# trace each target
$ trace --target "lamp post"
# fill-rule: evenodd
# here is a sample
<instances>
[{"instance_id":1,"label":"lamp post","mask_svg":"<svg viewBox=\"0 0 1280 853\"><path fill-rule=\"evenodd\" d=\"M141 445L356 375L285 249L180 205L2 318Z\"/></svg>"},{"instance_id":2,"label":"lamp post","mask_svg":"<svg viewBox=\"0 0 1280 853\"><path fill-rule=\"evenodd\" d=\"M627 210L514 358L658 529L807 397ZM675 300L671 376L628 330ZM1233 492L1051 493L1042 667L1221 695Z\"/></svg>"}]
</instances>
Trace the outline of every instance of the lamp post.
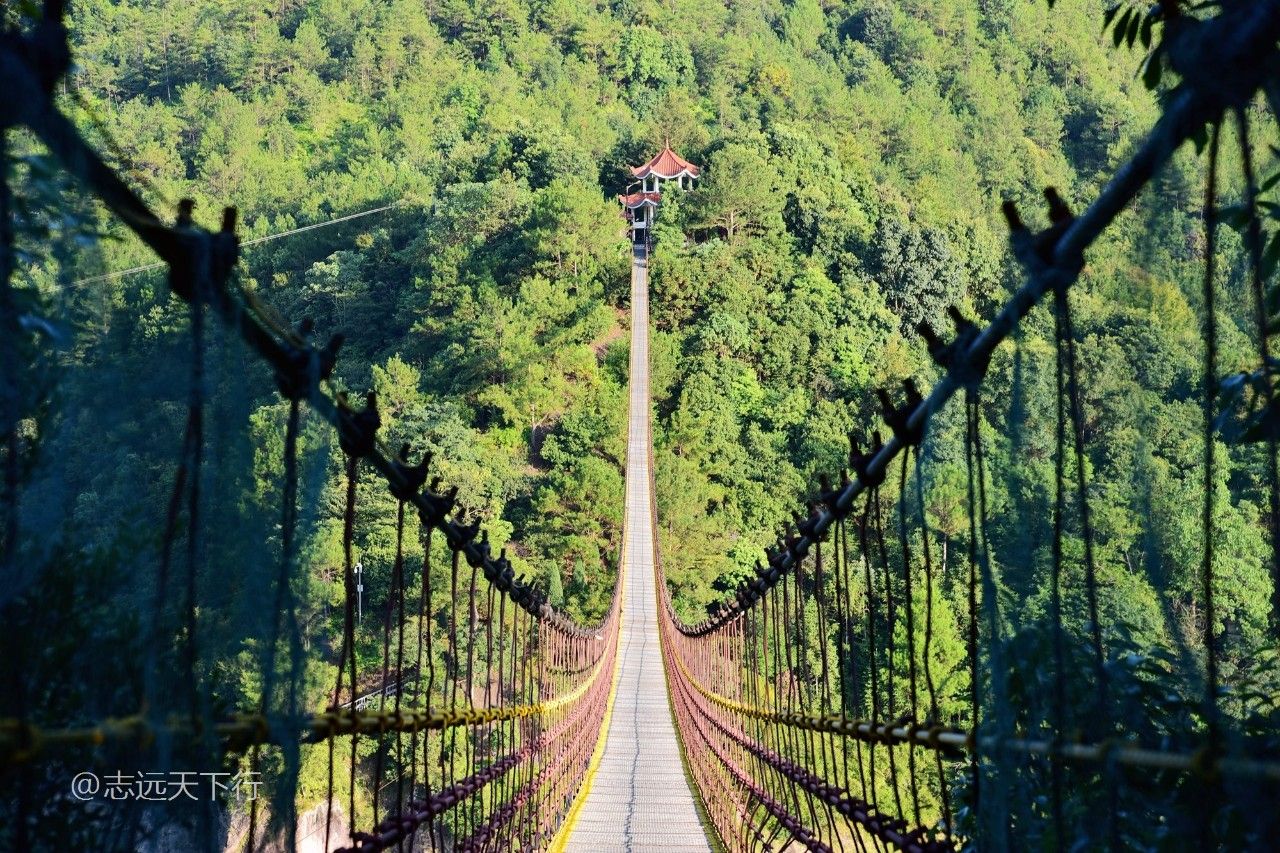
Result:
<instances>
[{"instance_id":1,"label":"lamp post","mask_svg":"<svg viewBox=\"0 0 1280 853\"><path fill-rule=\"evenodd\" d=\"M362 578L363 568L361 562L356 562L354 568L354 572L356 580L357 596L358 620L362 622L362 597L363 587Z\"/></svg>"}]
</instances>

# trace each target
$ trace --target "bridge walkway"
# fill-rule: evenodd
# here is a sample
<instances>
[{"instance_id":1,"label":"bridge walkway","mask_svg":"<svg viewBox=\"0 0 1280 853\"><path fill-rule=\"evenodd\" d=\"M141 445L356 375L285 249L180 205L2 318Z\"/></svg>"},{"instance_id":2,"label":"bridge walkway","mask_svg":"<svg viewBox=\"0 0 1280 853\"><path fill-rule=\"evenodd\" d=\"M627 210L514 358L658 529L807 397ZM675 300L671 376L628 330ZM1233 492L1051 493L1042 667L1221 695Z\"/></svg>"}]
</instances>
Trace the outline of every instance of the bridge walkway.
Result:
<instances>
[{"instance_id":1,"label":"bridge walkway","mask_svg":"<svg viewBox=\"0 0 1280 853\"><path fill-rule=\"evenodd\" d=\"M710 849L684 769L669 702L659 640L658 609L653 559L654 533L651 520L648 276L647 254L637 247L633 263L631 293L632 298L629 415L625 506L624 587L617 684L603 754L585 799L571 826L565 849L574 853L605 853L609 851L663 851L667 853L709 853Z\"/></svg>"}]
</instances>

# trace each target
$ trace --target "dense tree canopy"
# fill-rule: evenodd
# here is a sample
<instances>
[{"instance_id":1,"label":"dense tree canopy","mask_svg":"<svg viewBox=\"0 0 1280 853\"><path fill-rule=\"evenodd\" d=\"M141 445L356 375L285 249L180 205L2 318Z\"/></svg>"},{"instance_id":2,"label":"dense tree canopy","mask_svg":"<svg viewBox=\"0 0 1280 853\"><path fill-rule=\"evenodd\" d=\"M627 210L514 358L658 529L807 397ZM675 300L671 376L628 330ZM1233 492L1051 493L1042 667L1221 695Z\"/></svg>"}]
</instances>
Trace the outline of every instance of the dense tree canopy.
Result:
<instances>
[{"instance_id":1,"label":"dense tree canopy","mask_svg":"<svg viewBox=\"0 0 1280 853\"><path fill-rule=\"evenodd\" d=\"M627 267L620 220L607 194L623 189L627 171L668 138L705 171L697 190L663 205L652 277L659 503L666 565L680 606L693 615L747 572L819 472L841 467L847 431L874 427L873 388L932 375L915 325L946 328L946 307L985 317L1019 280L1004 245L998 207L1005 197L1033 206L1040 186L1059 186L1071 201L1089 198L1157 113L1153 97L1132 74L1132 59L1098 37L1099 4L888 2L713 4L459 2L117 3L77 2L73 109L153 202L192 195L204 217L226 201L240 205L250 239L392 203L379 215L247 249L247 281L286 318L313 317L320 334L346 333L340 380L406 401L393 417L409 438L436 448L467 509L511 543L517 565L563 590L571 611L598 614L608 599L618 544ZM1093 251L1077 303L1091 471L1103 562L1173 608L1130 617L1161 635L1171 613L1195 614L1193 509L1177 490L1194 490L1196 349L1197 161L1185 156ZM987 420L1006 435L1013 390L1025 419L1000 501L1034 516L1046 501L1047 319L1033 314L1021 343L1017 383L1007 353L995 363ZM90 315L107 306L134 319L84 322L77 346L139 373L174 324L157 281L144 274L73 289L52 260L36 278ZM1221 531L1241 586L1225 593L1233 635L1255 643L1266 620L1257 470L1248 456L1225 474ZM1010 593L1035 601L1044 537L1023 531L1015 539L1030 548L1008 579ZM117 269L148 257L130 241L99 244L75 269ZM930 451L942 490L956 455L957 425L944 418ZM113 486L76 482L91 517L120 519ZM1250 364L1248 335L1225 330L1224 369ZM162 463L154 454L126 452L114 474L121 482ZM955 555L956 522L939 509L940 546ZM67 438L99 427L91 419L66 424ZM71 373L68 397L88 401ZM1247 329L1244 304L1228 313Z\"/></svg>"},{"instance_id":2,"label":"dense tree canopy","mask_svg":"<svg viewBox=\"0 0 1280 853\"><path fill-rule=\"evenodd\" d=\"M662 203L651 271L657 498L664 566L681 615L694 620L745 577L817 482L845 466L848 434L880 428L874 389L936 378L916 324L948 330L947 307L986 320L1019 283L999 207L1008 198L1042 224L1041 188L1055 185L1073 206L1089 201L1158 116L1158 100L1134 74L1137 59L1100 36L1101 0L803 0L757 2L518 0L77 1L72 6L77 63L62 103L150 203L196 198L198 219L212 226L223 203L239 205L247 240L390 205L379 214L245 248L245 284L291 324L312 317L319 335L346 334L336 382L349 390L378 389L389 435L433 452L465 511L573 616L591 621L608 607L620 543L626 375L627 247L614 195L665 139L705 172L696 189ZM1103 237L1072 297L1081 358L1086 454L1105 618L1144 645L1183 643L1200 630L1200 302L1202 161L1185 151ZM100 556L141 537L162 511L182 417L181 316L158 273L84 280L153 260L120 226L73 200L91 226L114 239L29 245L28 279L73 327L46 454L58 470L37 472L27 513L87 539ZM1047 618L1055 411L1053 318L1038 309L993 363L980 410L992 453L992 533L1011 629ZM1256 451L1222 442L1215 505L1224 668L1243 672L1266 637L1270 591L1263 460ZM967 569L963 419L946 412L923 448L926 510L940 574L937 678L962 669L959 576ZM267 377L227 353L213 385L229 419L252 426L254 469L251 479L219 481L232 504L262 513L256 535L268 540L283 413ZM340 463L318 428L306 440L314 506L304 547L320 671L339 625ZM1241 240L1224 228L1221 263L1226 277L1219 360L1223 374L1257 364ZM392 532L370 521L391 511L392 499L368 487L357 544L379 606L393 557ZM1068 549L1078 570L1082 530L1071 518Z\"/></svg>"}]
</instances>

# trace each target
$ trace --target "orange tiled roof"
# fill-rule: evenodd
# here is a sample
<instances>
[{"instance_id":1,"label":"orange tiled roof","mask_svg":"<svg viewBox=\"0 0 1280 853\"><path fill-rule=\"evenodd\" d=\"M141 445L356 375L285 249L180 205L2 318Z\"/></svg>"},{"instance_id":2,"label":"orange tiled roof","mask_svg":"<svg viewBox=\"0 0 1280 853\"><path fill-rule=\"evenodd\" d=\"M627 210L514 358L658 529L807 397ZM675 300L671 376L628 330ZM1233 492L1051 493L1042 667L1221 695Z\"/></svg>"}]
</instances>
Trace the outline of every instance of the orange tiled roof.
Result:
<instances>
[{"instance_id":1,"label":"orange tiled roof","mask_svg":"<svg viewBox=\"0 0 1280 853\"><path fill-rule=\"evenodd\" d=\"M619 195L618 198L625 207L633 209L640 207L647 203L657 204L660 199L660 194L656 192L638 192L624 195Z\"/></svg>"},{"instance_id":2,"label":"orange tiled roof","mask_svg":"<svg viewBox=\"0 0 1280 853\"><path fill-rule=\"evenodd\" d=\"M683 172L693 177L699 177L700 168L679 157L668 144L656 155L652 159L642 166L630 168L634 176L640 179L644 179L652 175L665 179L673 178Z\"/></svg>"}]
</instances>

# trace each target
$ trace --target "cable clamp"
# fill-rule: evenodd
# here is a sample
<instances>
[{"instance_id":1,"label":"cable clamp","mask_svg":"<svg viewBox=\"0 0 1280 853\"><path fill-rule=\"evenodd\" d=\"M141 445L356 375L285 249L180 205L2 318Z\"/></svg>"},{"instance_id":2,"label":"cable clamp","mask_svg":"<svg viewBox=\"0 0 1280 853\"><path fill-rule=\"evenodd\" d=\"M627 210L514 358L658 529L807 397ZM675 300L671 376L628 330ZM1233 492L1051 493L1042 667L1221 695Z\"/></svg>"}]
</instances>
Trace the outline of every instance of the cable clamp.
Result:
<instances>
[{"instance_id":1,"label":"cable clamp","mask_svg":"<svg viewBox=\"0 0 1280 853\"><path fill-rule=\"evenodd\" d=\"M954 305L948 307L947 311L955 327L955 337L951 343L945 343L929 324L922 320L917 326L917 330L925 340L929 355L936 364L948 372L959 386L972 390L980 385L989 367L990 355L973 356L970 352L980 333L979 327L967 318Z\"/></svg>"},{"instance_id":2,"label":"cable clamp","mask_svg":"<svg viewBox=\"0 0 1280 853\"><path fill-rule=\"evenodd\" d=\"M880 431L873 431L871 445L866 453L863 453L857 439L853 433L849 434L850 449L849 466L855 473L861 483L868 489L874 489L883 483L885 479L885 473L884 469L874 472L870 470L870 462L879 454L883 447Z\"/></svg>"},{"instance_id":3,"label":"cable clamp","mask_svg":"<svg viewBox=\"0 0 1280 853\"><path fill-rule=\"evenodd\" d=\"M906 399L905 403L899 407L894 406L886 390L877 388L876 394L881 404L883 419L900 443L908 447L916 446L923 442L925 419L921 418L920 423L914 427L910 426L912 417L924 402L921 394L913 379L907 379L902 382Z\"/></svg>"},{"instance_id":4,"label":"cable clamp","mask_svg":"<svg viewBox=\"0 0 1280 853\"><path fill-rule=\"evenodd\" d=\"M318 349L308 341L315 325L309 318L304 318L297 330L298 344L287 340L282 343L284 363L276 365L274 377L279 391L285 399L296 401L304 398L321 383L329 379L335 367L338 353L345 339L342 334L334 334L323 349Z\"/></svg>"},{"instance_id":5,"label":"cable clamp","mask_svg":"<svg viewBox=\"0 0 1280 853\"><path fill-rule=\"evenodd\" d=\"M347 403L345 395L340 396L338 410L339 424L338 428L340 448L350 457L359 458L369 456L375 448L376 434L382 423L377 407L376 392L370 390L366 395L366 407L359 411L352 410Z\"/></svg>"},{"instance_id":6,"label":"cable clamp","mask_svg":"<svg viewBox=\"0 0 1280 853\"><path fill-rule=\"evenodd\" d=\"M403 443L398 456L392 463L398 477L399 482L392 480L389 484L390 492L399 500L405 502L411 502L425 483L428 475L428 471L432 460L432 455L430 451L425 452L420 462L416 465L411 465L408 460L411 449L410 443Z\"/></svg>"}]
</instances>

